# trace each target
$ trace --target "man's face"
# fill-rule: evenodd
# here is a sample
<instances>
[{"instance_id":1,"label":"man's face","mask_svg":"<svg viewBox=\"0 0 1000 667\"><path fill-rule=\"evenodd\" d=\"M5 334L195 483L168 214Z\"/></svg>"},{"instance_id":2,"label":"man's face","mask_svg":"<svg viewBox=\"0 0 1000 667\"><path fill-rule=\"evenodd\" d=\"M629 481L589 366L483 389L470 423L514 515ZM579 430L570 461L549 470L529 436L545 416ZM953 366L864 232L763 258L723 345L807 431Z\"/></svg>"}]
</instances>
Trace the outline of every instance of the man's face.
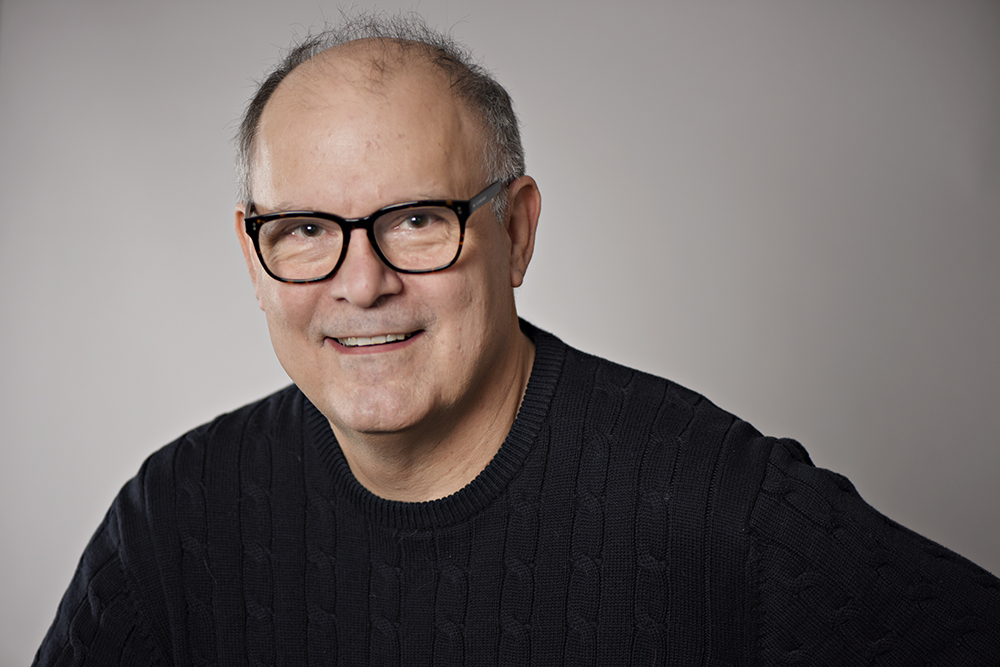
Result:
<instances>
[{"instance_id":1,"label":"man's face","mask_svg":"<svg viewBox=\"0 0 1000 667\"><path fill-rule=\"evenodd\" d=\"M342 434L445 430L490 399L511 360L517 329L511 283L520 283L520 273L512 273L508 235L486 205L469 218L462 254L456 265L442 272L418 275L397 274L379 260L362 229L353 231L347 256L334 278L312 284L285 284L265 275L245 234L240 234L259 303L265 313L274 349L285 371ZM441 74L414 66L372 84L365 79L371 68L365 62L328 58L317 64L306 64L288 76L269 101L261 120L253 183L254 202L260 212L284 210L318 210L348 218L364 216L390 204L421 199L467 199L486 187L480 134L474 119L451 95ZM406 340L366 347L346 347L341 339L412 333ZM237 212L237 231L242 228L242 211Z\"/></svg>"}]
</instances>

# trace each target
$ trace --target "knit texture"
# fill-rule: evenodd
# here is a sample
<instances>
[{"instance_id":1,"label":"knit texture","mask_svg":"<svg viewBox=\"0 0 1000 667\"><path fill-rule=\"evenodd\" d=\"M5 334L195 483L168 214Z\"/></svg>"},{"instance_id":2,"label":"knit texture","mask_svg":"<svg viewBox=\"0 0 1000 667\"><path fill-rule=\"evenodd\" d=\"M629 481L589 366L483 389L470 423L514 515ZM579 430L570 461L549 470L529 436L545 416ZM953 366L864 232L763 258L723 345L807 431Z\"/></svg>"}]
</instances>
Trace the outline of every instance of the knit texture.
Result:
<instances>
[{"instance_id":1,"label":"knit texture","mask_svg":"<svg viewBox=\"0 0 1000 667\"><path fill-rule=\"evenodd\" d=\"M863 502L845 478L812 466L800 444L765 437L702 397L675 384L574 350L551 335L521 323L537 347L534 366L518 416L503 446L474 482L448 498L422 503L391 502L371 494L354 478L325 417L293 386L202 426L152 455L116 500L88 547L34 663L38 665L521 665L1000 664L1000 582L984 570L883 517Z\"/></svg>"}]
</instances>

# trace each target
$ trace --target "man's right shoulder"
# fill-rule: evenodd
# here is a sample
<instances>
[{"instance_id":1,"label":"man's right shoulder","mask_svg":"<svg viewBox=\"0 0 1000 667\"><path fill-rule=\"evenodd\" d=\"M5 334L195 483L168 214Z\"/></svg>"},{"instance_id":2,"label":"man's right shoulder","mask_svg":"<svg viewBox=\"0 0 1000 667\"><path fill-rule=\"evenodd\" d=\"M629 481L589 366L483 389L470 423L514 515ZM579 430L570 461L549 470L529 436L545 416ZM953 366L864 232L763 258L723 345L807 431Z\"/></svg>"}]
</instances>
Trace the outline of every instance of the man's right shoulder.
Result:
<instances>
[{"instance_id":1,"label":"man's right shoulder","mask_svg":"<svg viewBox=\"0 0 1000 667\"><path fill-rule=\"evenodd\" d=\"M209 563L230 563L247 537L237 529L241 520L256 517L255 501L267 497L266 484L272 472L268 464L277 458L290 459L301 444L301 414L307 400L294 385L223 415L188 432L148 457L136 475L122 488L82 556L77 571L36 658L36 664L113 664L123 656L142 656L143 665L155 662L173 663L172 618L200 618L210 610L204 592L212 590L218 578L232 573L224 567L209 568Z\"/></svg>"},{"instance_id":2,"label":"man's right shoulder","mask_svg":"<svg viewBox=\"0 0 1000 667\"><path fill-rule=\"evenodd\" d=\"M262 399L222 415L188 432L148 457L136 475L120 491L108 514L109 537L115 545L130 576L140 578L165 566L161 555L173 553L176 544L183 544L185 552L201 553L205 548L205 536L211 533L217 536L230 529L235 516L245 513L244 496L262 493L266 496L275 461L293 459L302 447L302 412L307 400L297 387L291 385ZM151 590L156 585L135 581L136 590Z\"/></svg>"},{"instance_id":3,"label":"man's right shoulder","mask_svg":"<svg viewBox=\"0 0 1000 667\"><path fill-rule=\"evenodd\" d=\"M194 475L204 478L208 467L235 465L248 448L265 447L297 427L306 399L296 385L292 384L263 398L221 415L187 432L150 455L143 464L134 481L142 485L154 478L174 478Z\"/></svg>"}]
</instances>

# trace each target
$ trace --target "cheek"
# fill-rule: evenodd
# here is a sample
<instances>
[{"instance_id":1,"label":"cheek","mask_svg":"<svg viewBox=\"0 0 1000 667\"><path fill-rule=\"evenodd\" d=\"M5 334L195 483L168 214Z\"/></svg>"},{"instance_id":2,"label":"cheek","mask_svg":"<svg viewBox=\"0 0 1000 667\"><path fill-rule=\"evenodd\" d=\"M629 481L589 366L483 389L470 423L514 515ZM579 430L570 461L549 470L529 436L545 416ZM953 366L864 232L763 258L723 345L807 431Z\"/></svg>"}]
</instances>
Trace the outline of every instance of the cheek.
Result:
<instances>
[{"instance_id":1,"label":"cheek","mask_svg":"<svg viewBox=\"0 0 1000 667\"><path fill-rule=\"evenodd\" d=\"M483 223L477 231L479 232L471 241L467 239L467 247L459 261L465 260L468 252L467 273L486 291L492 292L510 287L508 252L506 234L498 223L491 220Z\"/></svg>"},{"instance_id":2,"label":"cheek","mask_svg":"<svg viewBox=\"0 0 1000 667\"><path fill-rule=\"evenodd\" d=\"M461 271L448 270L439 274L430 274L440 278L432 289L425 292L427 302L434 302L435 310L440 314L446 316L459 325L473 325L480 319L482 312L488 310L488 304L491 299L488 276L480 267L467 266Z\"/></svg>"},{"instance_id":3,"label":"cheek","mask_svg":"<svg viewBox=\"0 0 1000 667\"><path fill-rule=\"evenodd\" d=\"M457 272L451 276L454 280L449 289L447 299L442 298L440 303L447 308L447 314L453 324L456 339L453 343L455 353L462 359L468 361L468 357L475 358L494 345L498 334L510 327L511 295L505 264L496 261L494 256L481 253L469 259L476 259L475 263L470 262L466 271Z\"/></svg>"},{"instance_id":4,"label":"cheek","mask_svg":"<svg viewBox=\"0 0 1000 667\"><path fill-rule=\"evenodd\" d=\"M285 335L307 330L316 307L318 291L310 285L290 285L273 281L259 293L261 306L265 313L272 336L279 334Z\"/></svg>"}]
</instances>

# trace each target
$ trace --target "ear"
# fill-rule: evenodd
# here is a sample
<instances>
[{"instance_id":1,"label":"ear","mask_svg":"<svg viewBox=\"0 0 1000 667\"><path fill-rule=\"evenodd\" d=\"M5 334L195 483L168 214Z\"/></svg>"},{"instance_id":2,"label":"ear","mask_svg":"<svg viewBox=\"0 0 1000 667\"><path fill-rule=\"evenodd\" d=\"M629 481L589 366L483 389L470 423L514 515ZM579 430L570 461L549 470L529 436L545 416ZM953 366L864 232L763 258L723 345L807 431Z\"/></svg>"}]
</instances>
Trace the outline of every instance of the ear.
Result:
<instances>
[{"instance_id":1,"label":"ear","mask_svg":"<svg viewBox=\"0 0 1000 667\"><path fill-rule=\"evenodd\" d=\"M257 299L259 307L263 310L263 305L259 288L260 277L261 269L252 240L246 232L244 221L246 207L244 202L240 202L236 204L235 213L235 230L247 267L254 289L255 296Z\"/></svg>"},{"instance_id":2,"label":"ear","mask_svg":"<svg viewBox=\"0 0 1000 667\"><path fill-rule=\"evenodd\" d=\"M508 217L506 223L506 229L510 242L510 274L511 286L515 288L521 285L533 253L536 231L541 209L541 196L536 182L529 176L522 176L511 183L508 187Z\"/></svg>"}]
</instances>

